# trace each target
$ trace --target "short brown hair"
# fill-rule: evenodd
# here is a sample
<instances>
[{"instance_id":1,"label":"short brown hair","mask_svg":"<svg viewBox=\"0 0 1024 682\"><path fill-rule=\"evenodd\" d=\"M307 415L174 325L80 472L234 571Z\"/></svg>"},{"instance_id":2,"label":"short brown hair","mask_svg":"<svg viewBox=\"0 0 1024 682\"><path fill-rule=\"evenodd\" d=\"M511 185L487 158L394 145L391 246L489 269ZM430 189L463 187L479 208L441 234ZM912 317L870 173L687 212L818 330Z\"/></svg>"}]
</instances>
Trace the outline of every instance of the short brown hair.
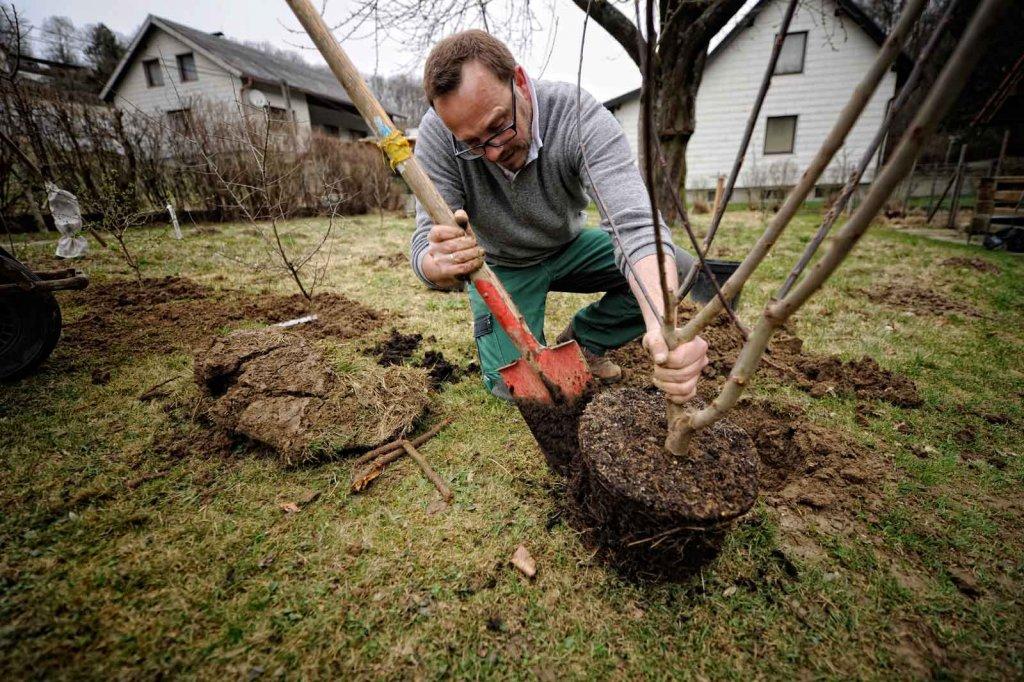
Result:
<instances>
[{"instance_id":1,"label":"short brown hair","mask_svg":"<svg viewBox=\"0 0 1024 682\"><path fill-rule=\"evenodd\" d=\"M461 83L462 67L466 62L479 61L500 80L505 81L513 78L516 62L512 54L504 43L486 32L478 29L471 29L449 36L435 45L427 58L424 70L424 88L427 99L432 104L436 98L457 90Z\"/></svg>"}]
</instances>

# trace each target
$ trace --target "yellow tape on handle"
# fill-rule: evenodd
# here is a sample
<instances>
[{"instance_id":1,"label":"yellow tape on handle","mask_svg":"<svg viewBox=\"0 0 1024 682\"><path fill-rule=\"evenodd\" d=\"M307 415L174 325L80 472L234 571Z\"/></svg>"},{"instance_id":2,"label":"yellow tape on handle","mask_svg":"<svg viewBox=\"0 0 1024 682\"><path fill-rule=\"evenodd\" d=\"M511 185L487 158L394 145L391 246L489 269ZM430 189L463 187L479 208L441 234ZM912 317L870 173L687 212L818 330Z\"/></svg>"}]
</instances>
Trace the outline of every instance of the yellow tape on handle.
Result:
<instances>
[{"instance_id":1,"label":"yellow tape on handle","mask_svg":"<svg viewBox=\"0 0 1024 682\"><path fill-rule=\"evenodd\" d=\"M389 159L391 168L395 171L399 164L411 158L412 154L412 148L407 138L398 130L392 130L389 134L384 137L378 142L378 146L383 150Z\"/></svg>"}]
</instances>

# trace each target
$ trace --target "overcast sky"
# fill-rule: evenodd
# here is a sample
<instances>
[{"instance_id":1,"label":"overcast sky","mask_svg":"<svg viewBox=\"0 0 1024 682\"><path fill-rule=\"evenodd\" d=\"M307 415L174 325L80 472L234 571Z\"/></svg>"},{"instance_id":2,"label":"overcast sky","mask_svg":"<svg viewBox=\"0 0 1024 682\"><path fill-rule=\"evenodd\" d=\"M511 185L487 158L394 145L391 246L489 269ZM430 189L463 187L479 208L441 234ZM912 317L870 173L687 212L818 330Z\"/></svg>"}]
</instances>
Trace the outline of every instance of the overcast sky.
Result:
<instances>
[{"instance_id":1,"label":"overcast sky","mask_svg":"<svg viewBox=\"0 0 1024 682\"><path fill-rule=\"evenodd\" d=\"M299 50L311 62L323 62L299 28L298 23L283 0L213 0L195 3L171 0L17 0L14 5L36 29L30 34L38 41L48 38L37 29L49 15L67 15L78 27L102 21L112 29L130 38L149 13L209 32L219 31L236 40L267 41L282 48ZM546 26L533 37L531 54L516 56L532 76L575 83L584 14L570 0L554 0L554 16L538 1L538 16ZM641 81L638 71L619 45L592 21L587 33L583 86L599 99L606 100L637 87ZM400 44L389 43L376 50L372 40L346 41L345 48L362 72L388 74L421 70L422 57L403 48ZM345 15L346 0L327 0L326 16L329 22ZM37 41L36 52L42 52L46 44ZM630 12L632 2L622 7Z\"/></svg>"}]
</instances>

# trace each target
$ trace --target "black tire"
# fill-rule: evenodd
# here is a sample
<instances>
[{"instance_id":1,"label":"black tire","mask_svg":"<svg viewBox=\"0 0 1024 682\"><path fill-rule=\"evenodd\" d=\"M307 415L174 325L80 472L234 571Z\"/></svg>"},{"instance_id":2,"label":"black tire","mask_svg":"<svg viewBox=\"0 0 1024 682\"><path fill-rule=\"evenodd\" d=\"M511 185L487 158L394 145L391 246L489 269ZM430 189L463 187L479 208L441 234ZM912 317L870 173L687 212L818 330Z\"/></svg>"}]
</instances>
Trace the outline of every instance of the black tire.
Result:
<instances>
[{"instance_id":1,"label":"black tire","mask_svg":"<svg viewBox=\"0 0 1024 682\"><path fill-rule=\"evenodd\" d=\"M60 338L62 321L59 305L51 292L0 293L0 381L12 381L30 373L49 357ZM0 248L0 258L3 262L0 268L0 283L12 283L39 279L28 268Z\"/></svg>"}]
</instances>

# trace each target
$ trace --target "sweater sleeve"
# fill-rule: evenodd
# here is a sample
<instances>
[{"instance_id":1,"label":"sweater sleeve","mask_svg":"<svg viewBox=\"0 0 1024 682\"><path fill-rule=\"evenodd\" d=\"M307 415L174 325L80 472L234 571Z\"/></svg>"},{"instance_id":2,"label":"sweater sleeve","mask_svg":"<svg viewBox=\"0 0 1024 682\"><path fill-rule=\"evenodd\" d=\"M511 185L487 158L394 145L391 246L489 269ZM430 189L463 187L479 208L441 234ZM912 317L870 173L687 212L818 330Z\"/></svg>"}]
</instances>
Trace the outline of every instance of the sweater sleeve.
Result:
<instances>
[{"instance_id":1,"label":"sweater sleeve","mask_svg":"<svg viewBox=\"0 0 1024 682\"><path fill-rule=\"evenodd\" d=\"M570 117L578 139L582 136L583 145L577 144L575 151L580 176L589 195L597 203L602 218L601 227L612 236L616 246L616 263L625 276L629 274L624 260L634 263L656 252L653 224L647 190L621 127L612 113L585 91L580 92L580 117L578 130L575 92ZM675 255L677 267L684 273L691 266L692 258L685 252L673 246L670 230L659 215L659 228L665 249ZM620 233L617 240L611 225L612 220ZM586 148L586 163L584 163L583 144Z\"/></svg>"},{"instance_id":2,"label":"sweater sleeve","mask_svg":"<svg viewBox=\"0 0 1024 682\"><path fill-rule=\"evenodd\" d=\"M424 116L417 131L417 139L414 155L453 211L464 207L465 200L462 182L456 160L451 152L450 134L434 111L430 109ZM431 228L434 223L422 203L417 198L416 205L416 225L410 242L410 259L413 270L426 285L432 289L443 290L425 277L422 270L422 260L429 246L428 236Z\"/></svg>"}]
</instances>

